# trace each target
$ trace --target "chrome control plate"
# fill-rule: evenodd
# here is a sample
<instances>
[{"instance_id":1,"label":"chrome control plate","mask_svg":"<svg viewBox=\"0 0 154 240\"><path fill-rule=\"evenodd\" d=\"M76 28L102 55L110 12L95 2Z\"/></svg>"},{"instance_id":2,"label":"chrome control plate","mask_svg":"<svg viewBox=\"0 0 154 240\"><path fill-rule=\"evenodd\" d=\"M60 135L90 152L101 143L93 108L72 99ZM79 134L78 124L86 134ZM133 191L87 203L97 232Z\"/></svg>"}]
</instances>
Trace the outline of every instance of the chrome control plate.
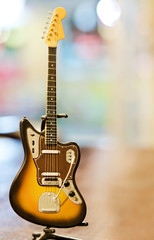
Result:
<instances>
[{"instance_id":1,"label":"chrome control plate","mask_svg":"<svg viewBox=\"0 0 154 240\"><path fill-rule=\"evenodd\" d=\"M81 204L82 202L82 200L79 195L75 188L72 180L67 180L67 181L69 184L69 186L65 187L64 185L63 190L65 193L73 203L77 204ZM72 190L75 194L73 197L69 196L69 194Z\"/></svg>"},{"instance_id":2,"label":"chrome control plate","mask_svg":"<svg viewBox=\"0 0 154 240\"><path fill-rule=\"evenodd\" d=\"M68 163L72 163L71 162L73 159L75 155L75 152L71 149L70 149L66 151L66 160Z\"/></svg>"},{"instance_id":3,"label":"chrome control plate","mask_svg":"<svg viewBox=\"0 0 154 240\"><path fill-rule=\"evenodd\" d=\"M30 128L27 129L27 134L29 146L32 154L33 158L37 158L39 155L39 140L40 134L36 133L35 131Z\"/></svg>"}]
</instances>

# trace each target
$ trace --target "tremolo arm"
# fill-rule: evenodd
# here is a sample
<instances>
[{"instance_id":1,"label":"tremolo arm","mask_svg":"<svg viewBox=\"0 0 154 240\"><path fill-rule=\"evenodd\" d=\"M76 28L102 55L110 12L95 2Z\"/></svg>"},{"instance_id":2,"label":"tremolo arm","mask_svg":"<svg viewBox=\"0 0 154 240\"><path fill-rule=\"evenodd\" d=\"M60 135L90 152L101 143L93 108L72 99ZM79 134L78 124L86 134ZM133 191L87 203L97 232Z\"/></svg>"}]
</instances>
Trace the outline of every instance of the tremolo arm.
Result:
<instances>
[{"instance_id":1,"label":"tremolo arm","mask_svg":"<svg viewBox=\"0 0 154 240\"><path fill-rule=\"evenodd\" d=\"M75 155L72 159L70 166L70 167L66 176L57 194L55 197L55 199L58 197L61 191L64 186L65 182L66 182L69 175L72 169L75 158Z\"/></svg>"}]
</instances>

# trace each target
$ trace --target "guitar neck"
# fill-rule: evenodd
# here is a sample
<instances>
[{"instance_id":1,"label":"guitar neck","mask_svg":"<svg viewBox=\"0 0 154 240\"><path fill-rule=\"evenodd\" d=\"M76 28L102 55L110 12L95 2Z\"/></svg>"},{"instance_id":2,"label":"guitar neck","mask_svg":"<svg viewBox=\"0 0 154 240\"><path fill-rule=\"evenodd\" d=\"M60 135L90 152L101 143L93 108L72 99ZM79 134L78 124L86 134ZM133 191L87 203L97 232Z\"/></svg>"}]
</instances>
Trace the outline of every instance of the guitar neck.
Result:
<instances>
[{"instance_id":1,"label":"guitar neck","mask_svg":"<svg viewBox=\"0 0 154 240\"><path fill-rule=\"evenodd\" d=\"M48 69L47 88L47 95L46 110L46 114L47 118L45 128L45 141L46 145L56 145L57 143L57 115L56 110L57 112L56 99L56 47L48 47Z\"/></svg>"}]
</instances>

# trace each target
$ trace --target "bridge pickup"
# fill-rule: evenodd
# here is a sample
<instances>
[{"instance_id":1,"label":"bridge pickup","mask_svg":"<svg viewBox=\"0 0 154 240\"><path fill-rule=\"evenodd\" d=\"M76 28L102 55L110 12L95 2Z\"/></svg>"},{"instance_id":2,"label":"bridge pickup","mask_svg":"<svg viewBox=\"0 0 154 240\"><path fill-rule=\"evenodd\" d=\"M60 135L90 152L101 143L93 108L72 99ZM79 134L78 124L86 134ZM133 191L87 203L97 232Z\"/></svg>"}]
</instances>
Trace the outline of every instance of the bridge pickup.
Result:
<instances>
[{"instance_id":1,"label":"bridge pickup","mask_svg":"<svg viewBox=\"0 0 154 240\"><path fill-rule=\"evenodd\" d=\"M50 178L46 177L43 177L42 180L42 184L48 186L56 186L61 187L62 183L62 179L61 178L57 178L53 177L55 178L49 177Z\"/></svg>"},{"instance_id":2,"label":"bridge pickup","mask_svg":"<svg viewBox=\"0 0 154 240\"><path fill-rule=\"evenodd\" d=\"M59 154L61 152L58 150L42 150L42 154Z\"/></svg>"}]
</instances>

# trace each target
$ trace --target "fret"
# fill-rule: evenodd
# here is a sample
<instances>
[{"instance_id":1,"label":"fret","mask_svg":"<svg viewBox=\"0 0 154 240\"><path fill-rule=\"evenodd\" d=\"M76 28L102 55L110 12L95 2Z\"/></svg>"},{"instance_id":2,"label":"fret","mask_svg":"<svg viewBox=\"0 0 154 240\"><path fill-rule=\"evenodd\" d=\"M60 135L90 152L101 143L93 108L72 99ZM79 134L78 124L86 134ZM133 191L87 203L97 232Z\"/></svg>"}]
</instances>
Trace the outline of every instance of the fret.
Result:
<instances>
[{"instance_id":1,"label":"fret","mask_svg":"<svg viewBox=\"0 0 154 240\"><path fill-rule=\"evenodd\" d=\"M51 132L50 133L52 132L48 130L47 130L47 133ZM57 130L56 128L55 130ZM51 129L50 128L50 130L51 130Z\"/></svg>"},{"instance_id":2,"label":"fret","mask_svg":"<svg viewBox=\"0 0 154 240\"><path fill-rule=\"evenodd\" d=\"M50 132L50 134L52 129L49 130L47 130L47 133ZM57 128L53 129L56 130L57 130Z\"/></svg>"},{"instance_id":3,"label":"fret","mask_svg":"<svg viewBox=\"0 0 154 240\"><path fill-rule=\"evenodd\" d=\"M56 90L56 84L52 81L48 80L50 81L48 81L47 92L53 92L51 91Z\"/></svg>"},{"instance_id":4,"label":"fret","mask_svg":"<svg viewBox=\"0 0 154 240\"><path fill-rule=\"evenodd\" d=\"M56 96L55 92L50 92L50 96L46 96L49 97L56 97Z\"/></svg>"},{"instance_id":5,"label":"fret","mask_svg":"<svg viewBox=\"0 0 154 240\"><path fill-rule=\"evenodd\" d=\"M51 120L51 124L47 125L50 126L48 125L52 126L50 125L55 124L56 120L55 122L53 118L52 120L49 118L47 118Z\"/></svg>"}]
</instances>

